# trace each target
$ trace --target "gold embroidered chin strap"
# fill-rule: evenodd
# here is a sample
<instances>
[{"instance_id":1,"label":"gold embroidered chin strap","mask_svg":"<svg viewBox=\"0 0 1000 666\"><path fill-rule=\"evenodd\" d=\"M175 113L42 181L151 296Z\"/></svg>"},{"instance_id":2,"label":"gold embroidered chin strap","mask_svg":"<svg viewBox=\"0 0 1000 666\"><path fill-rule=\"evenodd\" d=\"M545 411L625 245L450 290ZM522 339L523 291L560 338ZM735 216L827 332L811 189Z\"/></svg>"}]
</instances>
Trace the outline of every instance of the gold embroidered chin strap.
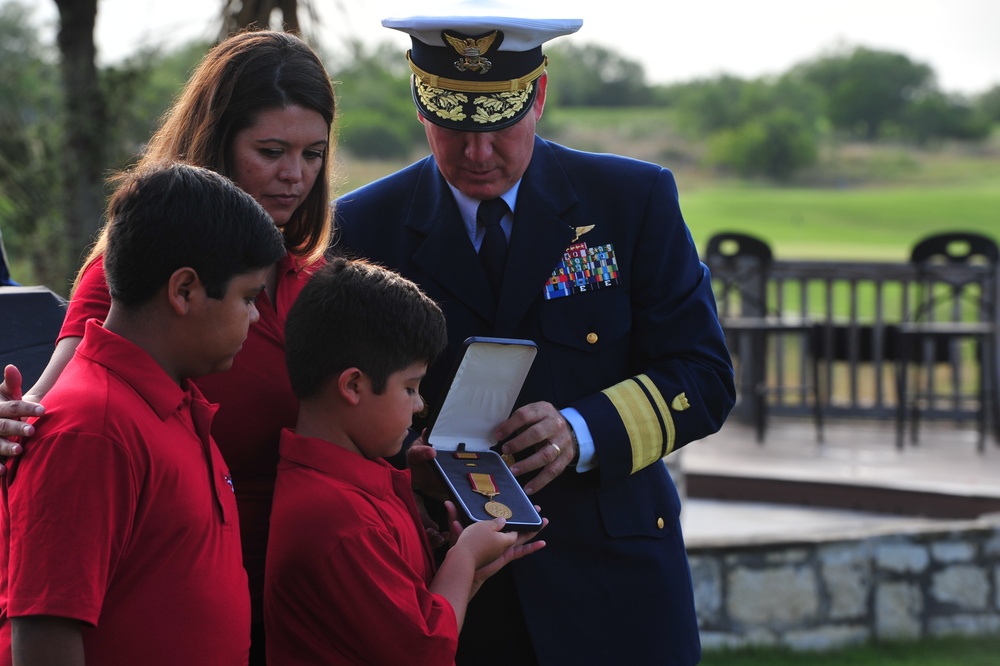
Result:
<instances>
[{"instance_id":1,"label":"gold embroidered chin strap","mask_svg":"<svg viewBox=\"0 0 1000 666\"><path fill-rule=\"evenodd\" d=\"M408 49L406 56L411 70L420 80L424 85L458 92L481 93L516 92L525 89L544 72L547 65L547 56L543 56L543 61L534 71L516 79L497 81L471 81L451 79L432 74L418 67L411 59L411 53Z\"/></svg>"}]
</instances>

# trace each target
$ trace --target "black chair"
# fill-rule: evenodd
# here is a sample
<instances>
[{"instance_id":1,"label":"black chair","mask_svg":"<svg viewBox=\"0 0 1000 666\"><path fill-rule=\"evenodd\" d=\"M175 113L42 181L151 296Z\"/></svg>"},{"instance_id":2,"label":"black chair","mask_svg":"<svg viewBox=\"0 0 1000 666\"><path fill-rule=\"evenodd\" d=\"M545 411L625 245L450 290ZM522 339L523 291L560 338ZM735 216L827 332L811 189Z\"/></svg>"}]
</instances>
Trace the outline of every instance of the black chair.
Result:
<instances>
[{"instance_id":1,"label":"black chair","mask_svg":"<svg viewBox=\"0 0 1000 666\"><path fill-rule=\"evenodd\" d=\"M722 232L712 236L707 243L704 259L712 273L714 289L721 323L731 351L738 360L739 370L738 393L749 398L749 415L754 424L757 442L763 442L767 423L768 401L768 350L771 337L793 334L803 337L803 348L809 347L806 340L813 324L802 317L790 318L769 309L767 303L768 281L773 255L767 243L751 235L734 232Z\"/></svg>"},{"instance_id":2,"label":"black chair","mask_svg":"<svg viewBox=\"0 0 1000 666\"><path fill-rule=\"evenodd\" d=\"M881 322L869 323L846 323L825 322L814 324L810 338L809 355L813 363L815 419L820 441L824 438L823 431L827 410L834 408L832 389L836 383L833 378L835 368L840 365L848 376L847 380L851 385L847 398L839 407L847 413L856 413L860 410L857 386L866 379L875 383L872 399L881 403L882 391L878 388L883 381L893 382L883 374L896 368L896 363L900 360L899 325ZM866 375L862 369L864 365L870 367L870 373Z\"/></svg>"},{"instance_id":3,"label":"black chair","mask_svg":"<svg viewBox=\"0 0 1000 666\"><path fill-rule=\"evenodd\" d=\"M1000 442L1000 408L997 403L997 267L1000 262L1000 250L995 240L976 233L956 232L932 235L918 242L911 251L911 261L916 269L915 300L911 315L901 323L899 333L900 351L897 372L897 444L901 446L904 438L905 422L909 418L911 441L917 443L920 418L945 415L962 416L962 406L975 399L979 433L978 448L984 450L988 422L992 421L995 436ZM977 390L970 395L967 379L969 348L978 366ZM916 382L911 383L909 372L911 366L916 368Z\"/></svg>"}]
</instances>

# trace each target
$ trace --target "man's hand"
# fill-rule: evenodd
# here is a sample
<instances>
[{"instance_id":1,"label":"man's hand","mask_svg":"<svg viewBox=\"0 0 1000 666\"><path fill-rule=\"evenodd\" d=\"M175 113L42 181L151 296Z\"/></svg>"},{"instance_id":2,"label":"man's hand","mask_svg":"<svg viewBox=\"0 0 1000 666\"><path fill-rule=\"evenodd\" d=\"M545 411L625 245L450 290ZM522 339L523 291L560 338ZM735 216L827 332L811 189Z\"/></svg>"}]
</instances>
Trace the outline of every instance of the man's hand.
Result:
<instances>
[{"instance_id":1,"label":"man's hand","mask_svg":"<svg viewBox=\"0 0 1000 666\"><path fill-rule=\"evenodd\" d=\"M502 448L505 453L515 454L533 447L534 453L510 467L513 474L518 475L537 469L542 469L523 489L528 496L538 491L562 473L578 454L570 425L563 415L549 402L536 402L524 406L515 411L505 422L499 425L495 434L500 441L516 433L515 437L504 443Z\"/></svg>"}]
</instances>

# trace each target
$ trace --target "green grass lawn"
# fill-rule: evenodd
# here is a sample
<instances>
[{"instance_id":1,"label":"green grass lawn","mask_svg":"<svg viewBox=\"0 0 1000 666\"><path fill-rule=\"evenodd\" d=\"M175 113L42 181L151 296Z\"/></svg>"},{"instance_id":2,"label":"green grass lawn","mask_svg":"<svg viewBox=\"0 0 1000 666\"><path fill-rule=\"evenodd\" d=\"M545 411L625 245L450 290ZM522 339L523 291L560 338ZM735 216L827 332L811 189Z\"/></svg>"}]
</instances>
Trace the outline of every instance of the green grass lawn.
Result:
<instances>
[{"instance_id":1,"label":"green grass lawn","mask_svg":"<svg viewBox=\"0 0 1000 666\"><path fill-rule=\"evenodd\" d=\"M698 246L703 249L708 238L719 231L737 231L757 235L770 243L777 259L828 259L905 261L912 245L924 235L949 230L975 231L996 237L1000 234L1000 179L999 175L995 183L961 183L947 182L935 186L906 184L850 189L787 188L715 185L701 187L689 193L680 192L682 209Z\"/></svg>"},{"instance_id":2,"label":"green grass lawn","mask_svg":"<svg viewBox=\"0 0 1000 666\"><path fill-rule=\"evenodd\" d=\"M881 643L821 653L770 649L750 649L734 651L705 651L701 666L927 666L997 666L1000 662L1000 637L992 636L971 638L961 637L940 638L913 642Z\"/></svg>"}]
</instances>

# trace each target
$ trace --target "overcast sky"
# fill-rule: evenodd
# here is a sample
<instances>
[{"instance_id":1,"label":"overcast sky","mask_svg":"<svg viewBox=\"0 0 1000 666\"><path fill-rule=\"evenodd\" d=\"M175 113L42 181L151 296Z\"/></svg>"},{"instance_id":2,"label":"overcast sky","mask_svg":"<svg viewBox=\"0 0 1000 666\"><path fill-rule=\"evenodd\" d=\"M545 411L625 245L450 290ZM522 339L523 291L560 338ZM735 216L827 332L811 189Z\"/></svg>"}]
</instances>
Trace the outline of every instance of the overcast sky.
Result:
<instances>
[{"instance_id":1,"label":"overcast sky","mask_svg":"<svg viewBox=\"0 0 1000 666\"><path fill-rule=\"evenodd\" d=\"M572 0L532 0L531 6L550 9L553 16L583 18L583 28L574 36L559 38L580 43L596 42L643 64L649 83L670 83L726 73L745 78L781 73L792 65L847 45L904 53L914 61L930 65L937 75L940 88L946 92L978 93L1000 83L1000 0L757 0L753 2L729 0L612 0L603 2ZM215 36L222 0L99 0L97 37L102 63L122 58L146 41L169 44ZM333 52L348 38L359 38L367 42L389 41L405 49L408 37L380 26L379 20L403 7L428 6L419 0L314 0L319 12L322 47ZM54 0L35 0L39 21L57 17Z\"/></svg>"}]
</instances>

